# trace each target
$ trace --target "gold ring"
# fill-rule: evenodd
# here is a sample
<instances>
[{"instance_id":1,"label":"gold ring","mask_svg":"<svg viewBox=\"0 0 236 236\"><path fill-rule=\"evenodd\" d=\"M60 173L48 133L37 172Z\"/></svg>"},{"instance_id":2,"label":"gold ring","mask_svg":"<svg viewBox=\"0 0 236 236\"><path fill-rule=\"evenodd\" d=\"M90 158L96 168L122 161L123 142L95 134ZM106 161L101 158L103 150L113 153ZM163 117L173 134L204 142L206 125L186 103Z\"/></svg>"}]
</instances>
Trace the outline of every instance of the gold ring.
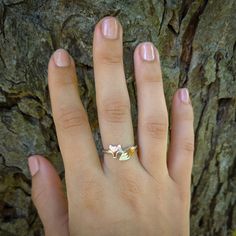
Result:
<instances>
[{"instance_id":1,"label":"gold ring","mask_svg":"<svg viewBox=\"0 0 236 236\"><path fill-rule=\"evenodd\" d=\"M134 156L134 153L137 148L137 145L133 146L125 147L127 148L122 148L120 144L116 145L109 145L109 149L105 150L106 149L103 149L103 153L112 154L112 157L115 159L119 159L121 161L129 160L130 158Z\"/></svg>"}]
</instances>

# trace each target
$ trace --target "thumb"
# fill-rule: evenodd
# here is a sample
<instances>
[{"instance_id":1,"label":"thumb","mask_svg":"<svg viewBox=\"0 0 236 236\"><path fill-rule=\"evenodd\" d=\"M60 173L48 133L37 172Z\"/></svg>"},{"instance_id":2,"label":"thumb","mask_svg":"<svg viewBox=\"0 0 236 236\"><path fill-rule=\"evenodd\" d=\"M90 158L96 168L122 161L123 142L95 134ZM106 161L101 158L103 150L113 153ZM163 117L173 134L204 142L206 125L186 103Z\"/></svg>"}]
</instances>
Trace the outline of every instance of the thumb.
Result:
<instances>
[{"instance_id":1,"label":"thumb","mask_svg":"<svg viewBox=\"0 0 236 236\"><path fill-rule=\"evenodd\" d=\"M32 199L36 207L41 220L43 224L46 236L52 236L56 235L69 236L68 225L68 217L67 202L64 194L62 188L62 184L60 179L55 169L49 161L43 157L38 155L35 155L28 158L28 163L31 175L32 175Z\"/></svg>"}]
</instances>

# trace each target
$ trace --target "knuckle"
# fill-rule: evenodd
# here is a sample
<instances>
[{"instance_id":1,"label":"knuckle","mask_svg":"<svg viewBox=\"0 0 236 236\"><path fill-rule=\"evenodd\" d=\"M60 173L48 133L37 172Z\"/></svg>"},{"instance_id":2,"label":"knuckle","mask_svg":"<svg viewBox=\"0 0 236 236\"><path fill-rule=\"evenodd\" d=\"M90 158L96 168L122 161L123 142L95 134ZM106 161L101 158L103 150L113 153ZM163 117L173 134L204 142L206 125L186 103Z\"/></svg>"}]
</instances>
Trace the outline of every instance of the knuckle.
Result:
<instances>
[{"instance_id":1,"label":"knuckle","mask_svg":"<svg viewBox=\"0 0 236 236\"><path fill-rule=\"evenodd\" d=\"M139 182L138 177L133 174L129 173L128 175L128 172L124 178L122 178L122 182L120 185L120 193L122 198L128 202L129 202L129 204L135 208L138 208L140 201L139 197L142 195L143 191L141 187L143 185L139 184Z\"/></svg>"},{"instance_id":2,"label":"knuckle","mask_svg":"<svg viewBox=\"0 0 236 236\"><path fill-rule=\"evenodd\" d=\"M107 52L102 54L100 60L101 63L107 65L117 65L117 64L119 65L123 63L123 57L122 53L116 53L118 52L114 53L112 50L111 52Z\"/></svg>"},{"instance_id":3,"label":"knuckle","mask_svg":"<svg viewBox=\"0 0 236 236\"><path fill-rule=\"evenodd\" d=\"M60 114L58 117L58 122L60 126L61 127L66 130L77 127L81 127L85 125L87 121L87 116L84 110L79 108L61 108L59 114Z\"/></svg>"},{"instance_id":4,"label":"knuckle","mask_svg":"<svg viewBox=\"0 0 236 236\"><path fill-rule=\"evenodd\" d=\"M193 123L194 117L193 110L192 106L183 106L179 109L176 109L176 114L178 118L179 119L184 122L191 123Z\"/></svg>"},{"instance_id":5,"label":"knuckle","mask_svg":"<svg viewBox=\"0 0 236 236\"><path fill-rule=\"evenodd\" d=\"M74 75L67 73L68 74L62 73L61 72L60 78L58 78L55 80L58 85L63 87L64 86L78 86L78 82L76 77Z\"/></svg>"},{"instance_id":6,"label":"knuckle","mask_svg":"<svg viewBox=\"0 0 236 236\"><path fill-rule=\"evenodd\" d=\"M103 199L105 199L104 190L105 192L104 187L103 185L98 183L97 181L92 178L91 178L88 180L83 182L80 189L80 202L82 202L84 207L87 212L92 212L95 214L99 212L101 208L101 204Z\"/></svg>"},{"instance_id":7,"label":"knuckle","mask_svg":"<svg viewBox=\"0 0 236 236\"><path fill-rule=\"evenodd\" d=\"M130 103L125 101L120 100L118 101L114 101L110 100L112 101L108 101L101 103L103 104L101 110L102 115L106 121L113 123L121 123L127 120L127 119L130 114Z\"/></svg>"},{"instance_id":8,"label":"knuckle","mask_svg":"<svg viewBox=\"0 0 236 236\"><path fill-rule=\"evenodd\" d=\"M162 85L163 87L162 76L159 71L153 70L149 70L145 73L147 73L145 77L142 81L144 82L142 83L150 84L151 82L151 85L155 85L159 87L162 87Z\"/></svg>"},{"instance_id":9,"label":"knuckle","mask_svg":"<svg viewBox=\"0 0 236 236\"><path fill-rule=\"evenodd\" d=\"M189 204L188 205L189 201L191 194L190 190L189 189L191 188L184 188L186 189L181 188L179 191L179 193L180 201L184 203L187 203L188 206Z\"/></svg>"},{"instance_id":10,"label":"knuckle","mask_svg":"<svg viewBox=\"0 0 236 236\"><path fill-rule=\"evenodd\" d=\"M162 119L162 121L154 121L150 120L146 122L145 127L146 132L153 138L156 139L160 140L161 139L166 138L168 129L168 120L166 119Z\"/></svg>"},{"instance_id":11,"label":"knuckle","mask_svg":"<svg viewBox=\"0 0 236 236\"><path fill-rule=\"evenodd\" d=\"M185 140L184 142L183 140L183 147L182 147L184 151L188 152L189 153L193 153L194 151L194 142L193 142L189 140Z\"/></svg>"},{"instance_id":12,"label":"knuckle","mask_svg":"<svg viewBox=\"0 0 236 236\"><path fill-rule=\"evenodd\" d=\"M162 81L160 78L160 76L148 76L143 80L147 80L143 82L146 83L148 83L152 85L157 85L155 86L162 87L163 86Z\"/></svg>"},{"instance_id":13,"label":"knuckle","mask_svg":"<svg viewBox=\"0 0 236 236\"><path fill-rule=\"evenodd\" d=\"M63 212L61 216L60 214L59 222L61 226L61 227L66 229L68 227L69 223L69 219L68 212Z\"/></svg>"},{"instance_id":14,"label":"knuckle","mask_svg":"<svg viewBox=\"0 0 236 236\"><path fill-rule=\"evenodd\" d=\"M133 195L140 193L140 188L137 182L137 180L132 177L130 178L126 178L125 180L124 189L123 189L126 194L127 192Z\"/></svg>"},{"instance_id":15,"label":"knuckle","mask_svg":"<svg viewBox=\"0 0 236 236\"><path fill-rule=\"evenodd\" d=\"M142 200L146 190L147 190L145 183L146 181L146 177L144 176L140 176L140 174L135 171L131 171L127 172L119 178L118 184L120 192L120 195L123 200L126 201L131 208L136 211L139 211L142 204Z\"/></svg>"},{"instance_id":16,"label":"knuckle","mask_svg":"<svg viewBox=\"0 0 236 236\"><path fill-rule=\"evenodd\" d=\"M189 111L187 112L179 114L182 116L182 120L187 122L191 122L192 124L193 120L193 115L192 111Z\"/></svg>"},{"instance_id":17,"label":"knuckle","mask_svg":"<svg viewBox=\"0 0 236 236\"><path fill-rule=\"evenodd\" d=\"M33 201L37 207L38 208L40 208L40 206L44 205L45 201L46 201L45 198L46 200L45 195L45 190L43 188L40 188L36 189L36 190L32 192L32 197Z\"/></svg>"}]
</instances>

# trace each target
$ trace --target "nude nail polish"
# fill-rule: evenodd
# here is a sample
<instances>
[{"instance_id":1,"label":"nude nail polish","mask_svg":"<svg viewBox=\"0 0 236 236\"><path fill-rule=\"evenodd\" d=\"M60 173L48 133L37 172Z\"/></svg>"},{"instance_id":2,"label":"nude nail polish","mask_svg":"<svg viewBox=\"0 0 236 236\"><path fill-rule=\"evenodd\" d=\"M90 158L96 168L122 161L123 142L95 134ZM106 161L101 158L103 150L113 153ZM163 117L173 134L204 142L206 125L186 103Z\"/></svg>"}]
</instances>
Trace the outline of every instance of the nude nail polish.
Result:
<instances>
[{"instance_id":1,"label":"nude nail polish","mask_svg":"<svg viewBox=\"0 0 236 236\"><path fill-rule=\"evenodd\" d=\"M62 49L59 49L55 51L53 55L54 56L54 60L55 64L59 67L68 67L70 64L71 63L70 56L66 50Z\"/></svg>"},{"instance_id":2,"label":"nude nail polish","mask_svg":"<svg viewBox=\"0 0 236 236\"><path fill-rule=\"evenodd\" d=\"M155 60L155 49L152 43L146 42L148 43L143 43L141 46L140 51L141 49L141 55L143 60L146 61L150 62Z\"/></svg>"},{"instance_id":3,"label":"nude nail polish","mask_svg":"<svg viewBox=\"0 0 236 236\"><path fill-rule=\"evenodd\" d=\"M105 18L102 22L102 32L104 37L108 39L117 39L118 37L118 24L117 20L113 17L109 17Z\"/></svg>"},{"instance_id":4,"label":"nude nail polish","mask_svg":"<svg viewBox=\"0 0 236 236\"><path fill-rule=\"evenodd\" d=\"M28 163L30 172L32 177L36 175L39 170L39 162L36 156L32 156L28 158Z\"/></svg>"},{"instance_id":5,"label":"nude nail polish","mask_svg":"<svg viewBox=\"0 0 236 236\"><path fill-rule=\"evenodd\" d=\"M189 104L189 93L187 88L182 88L181 90L180 88L178 95L179 93L179 97L182 103L183 102L185 104Z\"/></svg>"}]
</instances>

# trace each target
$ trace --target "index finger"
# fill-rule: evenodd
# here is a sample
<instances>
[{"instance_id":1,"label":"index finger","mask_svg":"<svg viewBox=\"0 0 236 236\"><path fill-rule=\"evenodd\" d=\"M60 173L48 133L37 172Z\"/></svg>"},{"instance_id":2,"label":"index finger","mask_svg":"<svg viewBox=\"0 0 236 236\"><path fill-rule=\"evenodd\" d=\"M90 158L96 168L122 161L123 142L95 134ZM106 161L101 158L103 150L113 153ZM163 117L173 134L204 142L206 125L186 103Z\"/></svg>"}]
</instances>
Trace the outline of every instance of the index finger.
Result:
<instances>
[{"instance_id":1,"label":"index finger","mask_svg":"<svg viewBox=\"0 0 236 236\"><path fill-rule=\"evenodd\" d=\"M50 59L48 67L48 80L50 95L53 117L55 123L58 140L64 163L66 172L66 177L72 177L72 176L81 178L88 175L90 172L94 174L96 170L102 170L101 163L99 159L86 112L85 111L79 95L75 65L73 60L69 54L64 49L58 49Z\"/></svg>"}]
</instances>

